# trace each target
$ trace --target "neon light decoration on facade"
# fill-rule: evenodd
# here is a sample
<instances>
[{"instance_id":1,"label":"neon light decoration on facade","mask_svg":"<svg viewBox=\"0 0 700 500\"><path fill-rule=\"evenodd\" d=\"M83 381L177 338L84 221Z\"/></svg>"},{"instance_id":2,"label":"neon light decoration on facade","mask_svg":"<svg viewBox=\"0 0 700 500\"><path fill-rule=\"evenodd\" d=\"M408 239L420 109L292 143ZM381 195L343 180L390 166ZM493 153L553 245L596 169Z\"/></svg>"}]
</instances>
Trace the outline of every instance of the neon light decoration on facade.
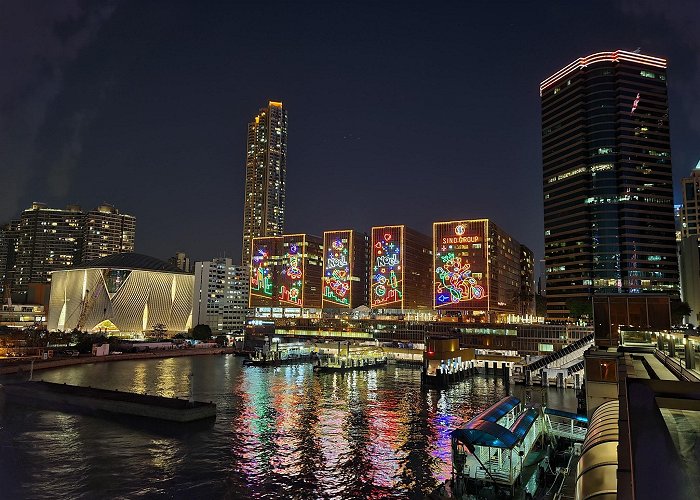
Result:
<instances>
[{"instance_id":1,"label":"neon light decoration on facade","mask_svg":"<svg viewBox=\"0 0 700 500\"><path fill-rule=\"evenodd\" d=\"M403 296L403 282L401 238L402 226L388 226L390 227L373 228L372 235L372 260L371 293L371 307L387 307L398 302L400 308Z\"/></svg>"},{"instance_id":2,"label":"neon light decoration on facade","mask_svg":"<svg viewBox=\"0 0 700 500\"><path fill-rule=\"evenodd\" d=\"M486 282L482 279L487 269L486 255L487 245L485 236L486 226L484 221L456 221L434 223L434 304L436 308L456 308L473 307L482 303L487 296Z\"/></svg>"},{"instance_id":3,"label":"neon light decoration on facade","mask_svg":"<svg viewBox=\"0 0 700 500\"><path fill-rule=\"evenodd\" d=\"M350 231L341 231L343 232L325 233L324 247L326 248L325 255L323 283L323 288L322 292L323 300L346 307L350 307L351 273L350 254L349 250L350 244Z\"/></svg>"},{"instance_id":4,"label":"neon light decoration on facade","mask_svg":"<svg viewBox=\"0 0 700 500\"><path fill-rule=\"evenodd\" d=\"M250 291L251 295L259 296L269 298L273 297L274 283L273 268L271 262L271 250L269 246L264 244L259 245L253 240L254 253L252 257L251 268Z\"/></svg>"},{"instance_id":5,"label":"neon light decoration on facade","mask_svg":"<svg viewBox=\"0 0 700 500\"><path fill-rule=\"evenodd\" d=\"M450 252L444 255L439 255L443 265L436 268L437 279L439 280L436 286L436 304L438 307L450 303L458 303L463 301L478 300L483 298L485 294L484 289L472 275L470 263L462 262L462 257L457 257L454 253Z\"/></svg>"},{"instance_id":6,"label":"neon light decoration on facade","mask_svg":"<svg viewBox=\"0 0 700 500\"><path fill-rule=\"evenodd\" d=\"M303 301L303 242L294 241L290 241L288 245L288 249L283 258L283 267L280 279L280 285L278 298L282 302L290 303L295 306L302 307Z\"/></svg>"}]
</instances>

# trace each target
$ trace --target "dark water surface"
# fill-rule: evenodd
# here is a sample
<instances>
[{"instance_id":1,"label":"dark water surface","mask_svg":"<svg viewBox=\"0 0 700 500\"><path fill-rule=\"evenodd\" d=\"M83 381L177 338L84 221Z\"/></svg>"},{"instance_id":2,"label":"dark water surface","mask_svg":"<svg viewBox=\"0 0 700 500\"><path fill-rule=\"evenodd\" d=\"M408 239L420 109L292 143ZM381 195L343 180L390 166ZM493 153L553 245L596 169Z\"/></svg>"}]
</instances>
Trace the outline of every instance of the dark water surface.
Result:
<instances>
[{"instance_id":1,"label":"dark water surface","mask_svg":"<svg viewBox=\"0 0 700 500\"><path fill-rule=\"evenodd\" d=\"M505 395L507 390L500 377L476 377L444 390L422 390L419 369L390 366L378 370L343 374L313 374L310 364L274 368L242 367L241 359L231 356L199 356L166 359L102 363L35 372L35 379L169 396L188 397L188 374L193 372L195 399L217 403L218 415L214 425L177 432L159 425L147 427L126 422L11 406L0 410L0 498L387 498L421 498L450 475L450 431ZM547 396L554 407L575 407L574 393L548 389ZM536 388L535 400L542 395Z\"/></svg>"}]
</instances>

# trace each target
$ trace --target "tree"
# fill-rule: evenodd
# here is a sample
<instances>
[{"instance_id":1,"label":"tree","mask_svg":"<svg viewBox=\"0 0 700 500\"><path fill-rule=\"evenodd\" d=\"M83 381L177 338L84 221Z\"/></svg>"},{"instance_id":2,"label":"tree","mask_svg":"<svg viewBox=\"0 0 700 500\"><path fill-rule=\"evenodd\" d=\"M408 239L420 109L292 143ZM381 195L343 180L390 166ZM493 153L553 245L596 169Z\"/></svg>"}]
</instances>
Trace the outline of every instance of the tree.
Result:
<instances>
[{"instance_id":1,"label":"tree","mask_svg":"<svg viewBox=\"0 0 700 500\"><path fill-rule=\"evenodd\" d=\"M569 312L570 317L577 319L590 319L592 316L592 303L590 299L583 299L571 298L566 301L567 308Z\"/></svg>"},{"instance_id":2,"label":"tree","mask_svg":"<svg viewBox=\"0 0 700 500\"><path fill-rule=\"evenodd\" d=\"M546 298L538 293L535 297L536 316L541 317L546 317L547 313L547 307Z\"/></svg>"},{"instance_id":3,"label":"tree","mask_svg":"<svg viewBox=\"0 0 700 500\"><path fill-rule=\"evenodd\" d=\"M682 323L684 318L690 316L692 310L690 306L687 302L678 300L671 300L670 304L671 312L671 319L672 325L677 325Z\"/></svg>"},{"instance_id":4,"label":"tree","mask_svg":"<svg viewBox=\"0 0 700 500\"><path fill-rule=\"evenodd\" d=\"M212 332L210 326L205 324L198 324L193 328L192 333L192 339L201 341L208 340L212 337Z\"/></svg>"}]
</instances>

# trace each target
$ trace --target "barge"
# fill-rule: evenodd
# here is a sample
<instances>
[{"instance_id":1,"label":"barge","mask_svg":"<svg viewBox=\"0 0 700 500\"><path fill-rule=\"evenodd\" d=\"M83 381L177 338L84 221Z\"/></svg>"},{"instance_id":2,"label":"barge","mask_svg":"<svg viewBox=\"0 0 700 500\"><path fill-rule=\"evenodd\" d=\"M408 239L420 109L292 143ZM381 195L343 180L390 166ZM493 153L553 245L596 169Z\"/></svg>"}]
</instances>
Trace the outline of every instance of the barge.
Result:
<instances>
[{"instance_id":1,"label":"barge","mask_svg":"<svg viewBox=\"0 0 700 500\"><path fill-rule=\"evenodd\" d=\"M207 420L214 420L216 416L216 405L212 403L189 401L185 399L171 398L111 390L38 381L31 381L0 385L0 395L7 402L46 409L94 415L117 415L135 417L180 423L186 423Z\"/></svg>"}]
</instances>

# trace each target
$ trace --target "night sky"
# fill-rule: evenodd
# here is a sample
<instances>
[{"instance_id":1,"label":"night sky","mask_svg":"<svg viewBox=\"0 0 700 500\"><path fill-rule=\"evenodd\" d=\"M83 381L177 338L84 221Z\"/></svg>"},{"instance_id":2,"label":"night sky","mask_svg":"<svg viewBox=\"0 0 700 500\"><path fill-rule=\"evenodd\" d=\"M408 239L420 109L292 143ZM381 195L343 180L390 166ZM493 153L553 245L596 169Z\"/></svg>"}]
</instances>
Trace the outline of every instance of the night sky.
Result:
<instances>
[{"instance_id":1,"label":"night sky","mask_svg":"<svg viewBox=\"0 0 700 500\"><path fill-rule=\"evenodd\" d=\"M406 224L429 234L433 220L488 217L543 256L542 188L539 82L576 58L603 50L636 50L668 58L672 151L676 186L700 158L700 7L696 1L590 2L391 2L357 3L308 2L138 1L110 2L0 0L0 223L15 217L34 200L61 207L74 202L89 210L105 200L137 218L136 251L165 259L180 249L198 260L225 255L240 259L246 132L247 123L268 100L282 100L289 113L287 176L287 231L320 234L325 230L352 227L368 230L372 225Z\"/></svg>"}]
</instances>

